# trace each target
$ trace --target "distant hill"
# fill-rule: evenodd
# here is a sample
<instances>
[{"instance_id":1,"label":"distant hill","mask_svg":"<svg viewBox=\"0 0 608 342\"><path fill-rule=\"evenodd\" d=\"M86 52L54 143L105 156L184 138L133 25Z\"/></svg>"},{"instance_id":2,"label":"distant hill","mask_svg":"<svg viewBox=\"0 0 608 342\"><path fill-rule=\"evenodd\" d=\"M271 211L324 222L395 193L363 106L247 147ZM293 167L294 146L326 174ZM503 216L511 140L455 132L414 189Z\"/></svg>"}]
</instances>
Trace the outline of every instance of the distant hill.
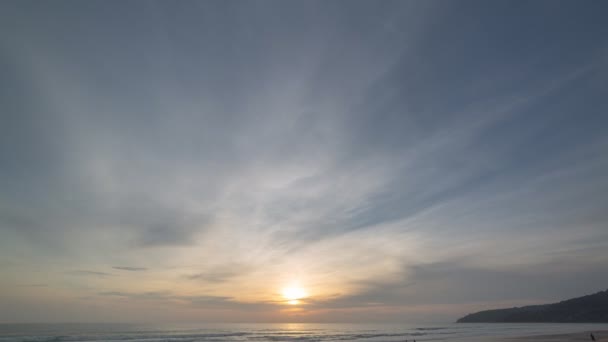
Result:
<instances>
[{"instance_id":1,"label":"distant hill","mask_svg":"<svg viewBox=\"0 0 608 342\"><path fill-rule=\"evenodd\" d=\"M467 315L457 320L457 323L513 323L517 322L576 323L608 323L608 289L594 294L567 300L552 304L538 305L481 311Z\"/></svg>"}]
</instances>

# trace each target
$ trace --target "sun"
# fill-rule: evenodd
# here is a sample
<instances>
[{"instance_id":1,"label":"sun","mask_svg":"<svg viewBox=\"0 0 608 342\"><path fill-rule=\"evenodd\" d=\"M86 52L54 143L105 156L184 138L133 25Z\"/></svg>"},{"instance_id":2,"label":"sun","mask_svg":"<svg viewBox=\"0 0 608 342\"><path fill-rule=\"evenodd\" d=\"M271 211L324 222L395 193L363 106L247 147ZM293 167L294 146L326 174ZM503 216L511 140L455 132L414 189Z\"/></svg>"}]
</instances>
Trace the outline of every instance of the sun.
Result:
<instances>
[{"instance_id":1,"label":"sun","mask_svg":"<svg viewBox=\"0 0 608 342\"><path fill-rule=\"evenodd\" d=\"M282 290L282 296L286 299L288 304L292 305L296 305L300 303L300 300L306 297L307 297L307 293L303 288L295 286L290 286L292 287L287 287Z\"/></svg>"}]
</instances>

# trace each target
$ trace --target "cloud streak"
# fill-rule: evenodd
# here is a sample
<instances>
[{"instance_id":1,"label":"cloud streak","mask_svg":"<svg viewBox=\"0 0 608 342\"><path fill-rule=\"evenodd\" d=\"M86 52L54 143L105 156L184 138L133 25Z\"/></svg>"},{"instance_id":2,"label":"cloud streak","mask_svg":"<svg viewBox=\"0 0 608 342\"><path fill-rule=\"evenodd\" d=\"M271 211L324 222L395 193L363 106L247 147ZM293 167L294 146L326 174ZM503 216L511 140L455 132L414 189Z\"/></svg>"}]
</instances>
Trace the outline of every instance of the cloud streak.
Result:
<instances>
[{"instance_id":1,"label":"cloud streak","mask_svg":"<svg viewBox=\"0 0 608 342\"><path fill-rule=\"evenodd\" d=\"M102 277L111 276L111 274L109 273L96 271L84 270L73 270L75 271L66 272L71 275L84 276L89 276Z\"/></svg>"},{"instance_id":2,"label":"cloud streak","mask_svg":"<svg viewBox=\"0 0 608 342\"><path fill-rule=\"evenodd\" d=\"M114 269L126 271L131 271L135 272L140 271L147 271L148 269L149 268L141 267L123 266L113 266L112 268Z\"/></svg>"}]
</instances>

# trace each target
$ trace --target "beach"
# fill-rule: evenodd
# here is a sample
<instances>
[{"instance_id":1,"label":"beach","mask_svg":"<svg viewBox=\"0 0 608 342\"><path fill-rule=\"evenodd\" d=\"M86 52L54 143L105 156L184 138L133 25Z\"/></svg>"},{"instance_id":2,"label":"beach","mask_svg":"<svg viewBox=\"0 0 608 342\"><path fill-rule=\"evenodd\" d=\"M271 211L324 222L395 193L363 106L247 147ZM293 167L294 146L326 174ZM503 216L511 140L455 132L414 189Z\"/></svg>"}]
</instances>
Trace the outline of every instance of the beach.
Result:
<instances>
[{"instance_id":1,"label":"beach","mask_svg":"<svg viewBox=\"0 0 608 342\"><path fill-rule=\"evenodd\" d=\"M494 338L490 341L497 342L559 342L582 341L591 341L590 337L590 333L593 333L596 339L596 342L608 342L608 330L603 330L599 331L584 331L573 333L551 334L535 335L516 337L510 337ZM481 338L477 341L488 341L488 338Z\"/></svg>"}]
</instances>

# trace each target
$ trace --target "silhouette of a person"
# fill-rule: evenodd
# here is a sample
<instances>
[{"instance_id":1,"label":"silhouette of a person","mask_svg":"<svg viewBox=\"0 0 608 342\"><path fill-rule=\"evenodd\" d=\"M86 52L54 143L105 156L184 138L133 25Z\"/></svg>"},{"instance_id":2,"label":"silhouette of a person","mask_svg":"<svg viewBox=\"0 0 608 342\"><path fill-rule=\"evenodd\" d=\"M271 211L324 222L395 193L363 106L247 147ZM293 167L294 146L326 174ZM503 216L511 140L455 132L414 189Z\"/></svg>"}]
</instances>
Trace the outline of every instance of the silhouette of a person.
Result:
<instances>
[{"instance_id":1,"label":"silhouette of a person","mask_svg":"<svg viewBox=\"0 0 608 342\"><path fill-rule=\"evenodd\" d=\"M590 337L592 341L596 341L595 337L592 332L591 334L590 332Z\"/></svg>"}]
</instances>

